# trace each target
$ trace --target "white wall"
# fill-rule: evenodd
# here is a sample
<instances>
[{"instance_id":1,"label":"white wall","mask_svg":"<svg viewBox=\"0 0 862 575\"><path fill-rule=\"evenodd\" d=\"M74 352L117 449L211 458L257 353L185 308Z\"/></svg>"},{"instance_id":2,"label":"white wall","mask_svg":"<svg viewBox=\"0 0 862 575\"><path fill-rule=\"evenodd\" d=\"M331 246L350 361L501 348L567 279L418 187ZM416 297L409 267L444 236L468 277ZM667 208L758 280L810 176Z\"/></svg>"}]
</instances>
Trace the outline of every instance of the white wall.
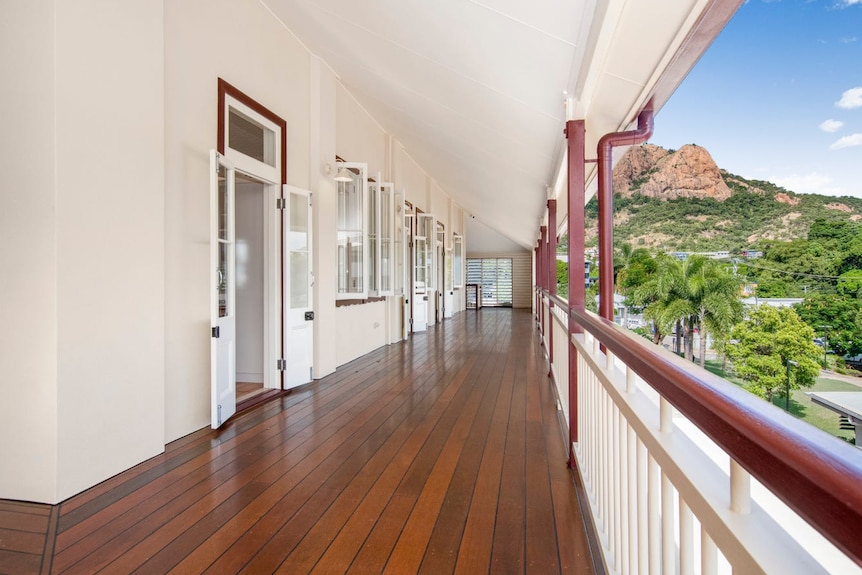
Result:
<instances>
[{"instance_id":1,"label":"white wall","mask_svg":"<svg viewBox=\"0 0 862 575\"><path fill-rule=\"evenodd\" d=\"M340 328L336 332L335 346L337 351L337 362L339 366L349 362L386 344L385 337L384 317L385 303L380 301L366 304L344 306L337 308L337 315Z\"/></svg>"},{"instance_id":2,"label":"white wall","mask_svg":"<svg viewBox=\"0 0 862 575\"><path fill-rule=\"evenodd\" d=\"M164 450L164 247L163 16L161 3L139 0L116 3L100 0L78 0L55 3L56 168L58 284L58 407L59 499L63 499Z\"/></svg>"},{"instance_id":3,"label":"white wall","mask_svg":"<svg viewBox=\"0 0 862 575\"><path fill-rule=\"evenodd\" d=\"M264 383L264 296L264 186L259 183L237 183L236 188L236 212L235 216L236 238L236 364L237 382Z\"/></svg>"},{"instance_id":4,"label":"white wall","mask_svg":"<svg viewBox=\"0 0 862 575\"><path fill-rule=\"evenodd\" d=\"M430 188L430 193L429 212L437 216L437 220L443 223L448 234L450 229L448 201L448 197L440 186L436 181L432 181Z\"/></svg>"},{"instance_id":5,"label":"white wall","mask_svg":"<svg viewBox=\"0 0 862 575\"><path fill-rule=\"evenodd\" d=\"M426 213L429 211L426 194L427 186L427 175L417 163L406 153L402 149L401 157L402 183L405 194L405 200Z\"/></svg>"},{"instance_id":6,"label":"white wall","mask_svg":"<svg viewBox=\"0 0 862 575\"><path fill-rule=\"evenodd\" d=\"M164 167L163 127L163 21L161 4L139 0L116 4L95 0L71 0L63 3L37 2L17 3L4 13L2 58L5 103L10 123L4 126L3 157L14 162L9 166L4 194L3 226L2 259L3 267L16 273L0 285L1 299L16 308L3 313L4 332L15 339L2 342L0 380L15 385L15 392L4 394L2 423L5 440L0 452L0 496L56 503L163 450L164 301L163 196Z\"/></svg>"},{"instance_id":7,"label":"white wall","mask_svg":"<svg viewBox=\"0 0 862 575\"><path fill-rule=\"evenodd\" d=\"M209 181L208 151L217 146L217 77L221 77L287 121L287 179L290 184L308 189L310 180L310 55L278 21L256 0L189 0L165 3L165 137L166 269L165 273L166 313L165 433L168 442L209 424L210 417Z\"/></svg>"},{"instance_id":8,"label":"white wall","mask_svg":"<svg viewBox=\"0 0 862 575\"><path fill-rule=\"evenodd\" d=\"M378 174L384 171L386 164L386 134L380 125L363 109L349 92L339 82L336 92L336 154L346 161L368 163L369 177L376 179Z\"/></svg>"},{"instance_id":9,"label":"white wall","mask_svg":"<svg viewBox=\"0 0 862 575\"><path fill-rule=\"evenodd\" d=\"M54 42L52 25L45 25L53 20L53 0L16 0L3 3L3 16L0 20L0 109L4 110L4 126L0 134L0 170L5 175L0 191L0 274L0 398L0 498L53 502L57 500L57 334L56 206L54 183Z\"/></svg>"}]
</instances>

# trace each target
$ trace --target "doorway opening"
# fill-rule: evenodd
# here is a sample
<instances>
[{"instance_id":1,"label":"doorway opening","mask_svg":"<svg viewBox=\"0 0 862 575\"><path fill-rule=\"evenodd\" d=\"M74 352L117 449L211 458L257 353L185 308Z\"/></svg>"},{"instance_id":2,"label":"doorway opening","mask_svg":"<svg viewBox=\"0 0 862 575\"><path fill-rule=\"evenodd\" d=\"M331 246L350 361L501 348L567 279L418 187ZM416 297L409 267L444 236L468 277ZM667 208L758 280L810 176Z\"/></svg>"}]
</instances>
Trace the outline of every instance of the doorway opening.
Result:
<instances>
[{"instance_id":1,"label":"doorway opening","mask_svg":"<svg viewBox=\"0 0 862 575\"><path fill-rule=\"evenodd\" d=\"M235 213L236 349L236 402L240 403L266 391L265 382L265 284L266 279L265 266L265 211L266 183L242 173L236 173Z\"/></svg>"}]
</instances>

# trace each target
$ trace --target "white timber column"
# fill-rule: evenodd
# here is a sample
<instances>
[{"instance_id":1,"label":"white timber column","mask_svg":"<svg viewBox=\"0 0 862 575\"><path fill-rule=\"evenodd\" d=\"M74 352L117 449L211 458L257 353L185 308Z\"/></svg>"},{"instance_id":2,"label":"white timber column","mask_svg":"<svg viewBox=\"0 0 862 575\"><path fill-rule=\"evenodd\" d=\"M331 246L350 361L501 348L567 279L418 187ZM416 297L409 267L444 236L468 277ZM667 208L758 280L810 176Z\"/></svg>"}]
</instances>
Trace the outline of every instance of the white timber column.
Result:
<instances>
[{"instance_id":1,"label":"white timber column","mask_svg":"<svg viewBox=\"0 0 862 575\"><path fill-rule=\"evenodd\" d=\"M334 180L336 148L336 78L331 70L319 57L311 56L310 128L311 132L311 188L313 192L314 242L313 266L315 277L313 292L315 317L314 344L314 378L318 379L334 372L337 366L335 342L336 338L336 264L334 260L336 252L336 186Z\"/></svg>"}]
</instances>

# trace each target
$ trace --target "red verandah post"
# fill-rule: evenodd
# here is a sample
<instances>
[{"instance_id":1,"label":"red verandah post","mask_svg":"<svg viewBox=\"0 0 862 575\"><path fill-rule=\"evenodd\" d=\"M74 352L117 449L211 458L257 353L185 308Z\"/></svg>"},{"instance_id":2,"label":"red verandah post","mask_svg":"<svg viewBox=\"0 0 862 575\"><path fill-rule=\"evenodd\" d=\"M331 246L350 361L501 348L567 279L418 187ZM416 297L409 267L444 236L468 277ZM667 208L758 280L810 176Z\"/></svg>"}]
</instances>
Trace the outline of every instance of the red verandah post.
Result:
<instances>
[{"instance_id":1,"label":"red verandah post","mask_svg":"<svg viewBox=\"0 0 862 575\"><path fill-rule=\"evenodd\" d=\"M546 267L546 248L547 250L546 238L547 226L540 226L539 253L540 281L539 279L540 295L541 332L543 335L543 342L547 347L546 333L547 335L547 328L545 320L544 305L544 291L547 287L546 280L547 280Z\"/></svg>"},{"instance_id":2,"label":"red verandah post","mask_svg":"<svg viewBox=\"0 0 862 575\"><path fill-rule=\"evenodd\" d=\"M556 260L557 233L556 216L556 199L550 199L547 201L548 213L547 246L547 290L552 295L557 295ZM553 339L554 325L551 313L554 306L553 302L549 299L549 321L548 342L549 374L550 376L554 358L553 347Z\"/></svg>"},{"instance_id":3,"label":"red verandah post","mask_svg":"<svg viewBox=\"0 0 862 575\"><path fill-rule=\"evenodd\" d=\"M568 293L569 311L568 326L569 348L568 360L569 414L569 466L574 468L576 464L574 450L574 444L578 442L578 360L577 351L572 342L572 336L577 333L583 333L583 329L571 317L572 310L585 310L585 277L584 235L585 217L584 213L585 197L585 122L581 120L569 120L566 125L566 133L568 149L568 187L567 191L568 211Z\"/></svg>"}]
</instances>

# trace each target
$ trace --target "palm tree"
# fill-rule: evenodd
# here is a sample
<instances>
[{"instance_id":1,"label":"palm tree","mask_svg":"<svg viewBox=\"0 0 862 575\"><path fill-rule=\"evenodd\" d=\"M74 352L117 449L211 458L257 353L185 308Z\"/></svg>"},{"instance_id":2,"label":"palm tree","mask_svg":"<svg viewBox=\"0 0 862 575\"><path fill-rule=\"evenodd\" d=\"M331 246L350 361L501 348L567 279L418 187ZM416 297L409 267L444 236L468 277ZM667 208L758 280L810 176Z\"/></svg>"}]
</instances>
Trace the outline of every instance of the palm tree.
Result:
<instances>
[{"instance_id":1,"label":"palm tree","mask_svg":"<svg viewBox=\"0 0 862 575\"><path fill-rule=\"evenodd\" d=\"M705 365L706 338L709 331L717 336L726 335L741 318L742 308L739 298L739 281L719 264L702 256L692 256L684 262L668 257L661 258L652 277L636 290L636 298L646 305L644 315L654 323L654 342L660 343L664 333L669 333L675 324L679 327L677 337L682 337L685 358L693 362L693 336L695 327L700 330L700 366Z\"/></svg>"},{"instance_id":2,"label":"palm tree","mask_svg":"<svg viewBox=\"0 0 862 575\"><path fill-rule=\"evenodd\" d=\"M726 338L735 324L743 319L742 304L739 298L741 281L714 260L706 260L705 264L689 277L689 287L697 312L696 320L700 330L700 364L702 368L705 364L706 343L708 333L712 333L715 340Z\"/></svg>"}]
</instances>

